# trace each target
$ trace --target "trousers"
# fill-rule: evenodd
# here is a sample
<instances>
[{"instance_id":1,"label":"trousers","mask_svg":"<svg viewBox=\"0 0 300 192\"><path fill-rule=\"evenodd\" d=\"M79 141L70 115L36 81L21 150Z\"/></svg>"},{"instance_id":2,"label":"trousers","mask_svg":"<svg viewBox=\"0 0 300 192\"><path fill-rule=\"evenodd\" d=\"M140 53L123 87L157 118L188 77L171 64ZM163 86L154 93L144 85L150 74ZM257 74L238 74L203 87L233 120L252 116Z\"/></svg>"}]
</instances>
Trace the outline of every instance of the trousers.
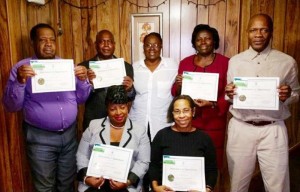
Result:
<instances>
[{"instance_id":1,"label":"trousers","mask_svg":"<svg viewBox=\"0 0 300 192\"><path fill-rule=\"evenodd\" d=\"M247 192L249 187L253 172L255 168L256 160L258 160L259 165L262 175L264 186L267 192L290 192L288 157L288 139L286 126L283 121L277 121L271 124L263 126L256 126L248 124L233 117L230 121L228 127L227 156L229 173L231 181L231 192Z\"/></svg>"},{"instance_id":2,"label":"trousers","mask_svg":"<svg viewBox=\"0 0 300 192\"><path fill-rule=\"evenodd\" d=\"M41 129L28 124L24 122L22 127L25 129L26 145L27 155L31 169L33 180L34 186L37 192L70 192L74 191L74 183L76 172L76 153L78 144L76 138L76 124L74 123L63 132L53 132Z\"/></svg>"}]
</instances>

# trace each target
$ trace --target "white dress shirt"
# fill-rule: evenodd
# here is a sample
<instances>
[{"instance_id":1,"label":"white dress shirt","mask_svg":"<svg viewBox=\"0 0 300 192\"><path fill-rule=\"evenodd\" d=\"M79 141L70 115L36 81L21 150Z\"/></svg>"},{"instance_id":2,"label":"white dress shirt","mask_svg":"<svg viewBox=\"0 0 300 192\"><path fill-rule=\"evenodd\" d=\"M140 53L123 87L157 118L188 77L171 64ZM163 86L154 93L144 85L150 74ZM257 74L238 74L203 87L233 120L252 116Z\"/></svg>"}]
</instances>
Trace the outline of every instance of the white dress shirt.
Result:
<instances>
[{"instance_id":1,"label":"white dress shirt","mask_svg":"<svg viewBox=\"0 0 300 192\"><path fill-rule=\"evenodd\" d=\"M170 58L164 58L162 57L161 61L157 68L152 72L148 69L143 60L138 61L133 63L134 75L134 85L136 92L136 96L130 111L130 117L133 121L137 121L138 123L147 127L149 122L150 128L151 139L153 139L157 132L161 129L170 125L167 121L167 112L169 105L173 98L171 94L171 89L176 77L178 69L178 62L176 62Z\"/></svg>"},{"instance_id":2,"label":"white dress shirt","mask_svg":"<svg viewBox=\"0 0 300 192\"><path fill-rule=\"evenodd\" d=\"M235 56L230 59L229 64L227 76L227 83L233 82L234 77L280 77L280 85L286 84L290 86L292 90L291 97L288 98L284 103L280 101L279 110L262 110L234 109L231 105L230 111L234 117L240 120L245 121L274 121L283 120L287 119L290 115L289 109L287 105L294 102L298 101L299 97L299 84L297 74L298 74L298 70L296 61L290 56L284 53L277 50L272 49L269 45L266 49L259 53L252 49L251 47L247 50Z\"/></svg>"}]
</instances>

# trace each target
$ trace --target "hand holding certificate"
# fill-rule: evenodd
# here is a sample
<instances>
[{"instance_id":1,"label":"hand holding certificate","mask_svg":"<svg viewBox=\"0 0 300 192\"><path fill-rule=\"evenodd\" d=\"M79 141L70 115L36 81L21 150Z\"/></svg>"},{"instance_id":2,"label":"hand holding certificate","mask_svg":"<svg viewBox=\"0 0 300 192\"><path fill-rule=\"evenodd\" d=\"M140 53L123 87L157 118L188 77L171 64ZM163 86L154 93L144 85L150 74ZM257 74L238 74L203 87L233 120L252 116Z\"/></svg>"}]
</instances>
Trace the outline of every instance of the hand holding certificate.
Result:
<instances>
[{"instance_id":1,"label":"hand holding certificate","mask_svg":"<svg viewBox=\"0 0 300 192\"><path fill-rule=\"evenodd\" d=\"M173 156L163 155L163 175L162 184L171 188L175 191L187 191L192 190L204 192L206 191L205 176L204 157L193 157L177 156Z\"/></svg>"},{"instance_id":2,"label":"hand holding certificate","mask_svg":"<svg viewBox=\"0 0 300 192\"><path fill-rule=\"evenodd\" d=\"M181 93L187 95L188 95L194 99L201 99L209 101L217 101L218 88L218 84L219 74L215 73L208 73L194 72L190 72L184 71L183 74L182 86L182 90Z\"/></svg>"},{"instance_id":3,"label":"hand holding certificate","mask_svg":"<svg viewBox=\"0 0 300 192\"><path fill-rule=\"evenodd\" d=\"M237 94L233 96L233 108L242 109L249 109L270 110L278 110L279 106L279 96L277 90L278 85L279 86L279 77L235 77L234 80L235 87L237 88L236 91Z\"/></svg>"},{"instance_id":4,"label":"hand holding certificate","mask_svg":"<svg viewBox=\"0 0 300 192\"><path fill-rule=\"evenodd\" d=\"M98 61L90 61L89 64L90 69L91 69L95 72L96 76L97 77L93 80L93 84L95 89L99 88L108 87L112 85L121 85L123 81L123 79L126 75L126 72L124 64L124 59L122 58L118 58L120 59L113 59Z\"/></svg>"},{"instance_id":5,"label":"hand holding certificate","mask_svg":"<svg viewBox=\"0 0 300 192\"><path fill-rule=\"evenodd\" d=\"M51 92L70 91L74 91L75 89L75 82L74 67L73 60L69 59L45 59L43 60L32 60L30 61L30 65L31 65L36 74L35 76L31 78L32 86L32 92L35 93Z\"/></svg>"},{"instance_id":6,"label":"hand holding certificate","mask_svg":"<svg viewBox=\"0 0 300 192\"><path fill-rule=\"evenodd\" d=\"M113 180L125 183L127 182L127 179L131 162L133 151L129 149L118 147L107 145L99 144L95 144L91 155L89 163L87 172L87 176L101 177L102 176L107 179L113 179Z\"/></svg>"}]
</instances>

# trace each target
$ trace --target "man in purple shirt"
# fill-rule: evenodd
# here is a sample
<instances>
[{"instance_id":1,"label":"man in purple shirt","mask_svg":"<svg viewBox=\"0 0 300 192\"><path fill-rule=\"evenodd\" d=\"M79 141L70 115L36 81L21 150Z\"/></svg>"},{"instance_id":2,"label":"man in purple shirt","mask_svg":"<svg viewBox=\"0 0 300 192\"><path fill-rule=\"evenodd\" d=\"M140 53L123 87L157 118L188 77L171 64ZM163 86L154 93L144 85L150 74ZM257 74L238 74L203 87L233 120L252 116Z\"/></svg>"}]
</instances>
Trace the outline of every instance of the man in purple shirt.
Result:
<instances>
[{"instance_id":1,"label":"man in purple shirt","mask_svg":"<svg viewBox=\"0 0 300 192\"><path fill-rule=\"evenodd\" d=\"M76 153L77 149L76 132L76 127L77 105L84 102L88 98L91 88L87 78L87 69L83 66L75 66L76 91L55 92L45 93L32 93L31 78L36 75L29 63L31 59L60 59L55 56L56 52L56 37L54 29L50 25L41 23L33 27L30 32L31 43L35 53L33 57L19 61L12 69L3 98L4 105L7 111L13 112L23 110L24 117L23 126L25 133L27 154L31 168L34 184L36 191L59 191L66 192L73 191L73 183L76 170Z\"/></svg>"}]
</instances>

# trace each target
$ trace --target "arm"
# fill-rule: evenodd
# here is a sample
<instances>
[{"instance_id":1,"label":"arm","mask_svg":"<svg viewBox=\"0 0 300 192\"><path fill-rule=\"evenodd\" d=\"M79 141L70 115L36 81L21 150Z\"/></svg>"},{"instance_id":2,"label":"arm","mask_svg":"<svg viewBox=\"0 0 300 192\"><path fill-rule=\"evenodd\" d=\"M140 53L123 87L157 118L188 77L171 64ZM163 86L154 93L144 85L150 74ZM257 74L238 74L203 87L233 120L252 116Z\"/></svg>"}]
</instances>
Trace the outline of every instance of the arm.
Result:
<instances>
[{"instance_id":1,"label":"arm","mask_svg":"<svg viewBox=\"0 0 300 192\"><path fill-rule=\"evenodd\" d=\"M90 143L92 139L93 135L88 127L83 134L81 139L79 145L76 156L77 162L77 167L78 171L77 175L77 179L82 182L86 185L90 186L94 188L98 188L98 187L103 185L105 181L106 180L102 177L99 178L90 176L86 176L89 160L91 153L91 147L89 146L93 145Z\"/></svg>"},{"instance_id":2,"label":"arm","mask_svg":"<svg viewBox=\"0 0 300 192\"><path fill-rule=\"evenodd\" d=\"M31 66L25 61L27 63L19 63L14 66L11 71L7 85L4 94L3 99L3 103L7 111L13 112L21 110L23 107L24 102L25 98L25 91L27 80L31 77L35 75L35 74Z\"/></svg>"},{"instance_id":3,"label":"arm","mask_svg":"<svg viewBox=\"0 0 300 192\"><path fill-rule=\"evenodd\" d=\"M216 154L214 145L212 142L212 141L208 135L205 135L206 138L202 138L205 139L206 149L204 157L205 157L205 169L206 183L208 189L209 187L212 189L213 189L216 183L217 179L217 175L218 175L217 171Z\"/></svg>"},{"instance_id":4,"label":"arm","mask_svg":"<svg viewBox=\"0 0 300 192\"><path fill-rule=\"evenodd\" d=\"M136 160L131 170L130 171L128 178L128 180L130 180L131 185L135 186L136 188L139 182L141 178L142 179L148 170L150 161L150 142L147 134L147 130L145 128L144 131L140 138L139 139L139 145L137 149L138 153L137 154ZM143 127L138 127L141 128Z\"/></svg>"},{"instance_id":5,"label":"arm","mask_svg":"<svg viewBox=\"0 0 300 192\"><path fill-rule=\"evenodd\" d=\"M93 86L89 83L88 78L87 71L86 67L82 66L77 66L75 67L76 85L76 95L77 103L80 104L85 102L89 95L91 91L92 87Z\"/></svg>"},{"instance_id":6,"label":"arm","mask_svg":"<svg viewBox=\"0 0 300 192\"><path fill-rule=\"evenodd\" d=\"M286 105L297 102L299 99L300 90L300 86L298 80L298 71L297 64L295 60L293 60L293 66L289 71L286 76L284 84L279 86L278 90L279 94L279 97L280 101L284 102L285 106Z\"/></svg>"}]
</instances>

